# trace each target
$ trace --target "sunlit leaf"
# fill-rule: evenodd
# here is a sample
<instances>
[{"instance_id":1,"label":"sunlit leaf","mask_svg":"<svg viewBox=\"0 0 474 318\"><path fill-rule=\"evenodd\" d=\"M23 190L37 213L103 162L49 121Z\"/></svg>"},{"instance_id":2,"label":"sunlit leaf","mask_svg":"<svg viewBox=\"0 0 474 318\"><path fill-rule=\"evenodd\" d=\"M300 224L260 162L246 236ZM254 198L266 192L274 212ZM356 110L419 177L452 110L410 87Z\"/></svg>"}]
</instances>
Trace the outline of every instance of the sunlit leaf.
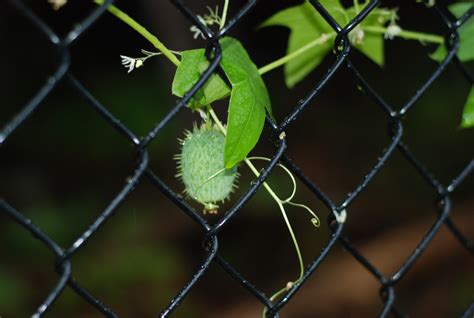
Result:
<instances>
[{"instance_id":1,"label":"sunlit leaf","mask_svg":"<svg viewBox=\"0 0 474 318\"><path fill-rule=\"evenodd\" d=\"M221 64L232 86L227 123L227 132L224 156L226 168L231 168L244 159L257 143L263 128L265 117L265 108L271 115L271 108L270 99L265 85L259 73L257 68L240 42L230 37L226 37L220 41L222 48L222 59Z\"/></svg>"},{"instance_id":2,"label":"sunlit leaf","mask_svg":"<svg viewBox=\"0 0 474 318\"><path fill-rule=\"evenodd\" d=\"M326 21L315 9L308 1L302 4L285 9L277 13L264 22L260 27L277 26L283 26L290 29L290 34L287 49L287 55L318 39L324 39L324 36L334 31ZM291 88L300 81L322 62L324 58L331 50L333 43L327 40L301 54L296 58L289 61L284 67L285 81L287 86ZM338 1L330 0L320 1L325 8L335 17L338 23L343 22L344 17L340 14L345 11Z\"/></svg>"},{"instance_id":3,"label":"sunlit leaf","mask_svg":"<svg viewBox=\"0 0 474 318\"><path fill-rule=\"evenodd\" d=\"M299 82L321 63L324 58L331 50L334 43L328 39L335 39L335 32L326 21L315 9L309 2L304 2L303 4L291 7L283 10L277 13L264 22L260 27L277 26L283 26L289 28L290 32L287 49L287 54L294 53L310 43L316 44L285 64L284 69L286 85L291 88ZM371 33L362 31L364 26L383 26L390 20L390 10L376 8L362 22L362 23L349 34L349 38L353 40L352 45L377 64L382 66L384 63L384 41L383 34L377 33ZM356 10L353 8L344 9L338 0L325 0L320 2L339 25L343 26L356 16ZM361 3L360 10L364 7Z\"/></svg>"},{"instance_id":4,"label":"sunlit leaf","mask_svg":"<svg viewBox=\"0 0 474 318\"><path fill-rule=\"evenodd\" d=\"M181 57L181 62L177 69L172 85L172 93L179 97L183 97L197 82L209 65L209 62L205 55L205 49L196 49L194 50L183 51ZM213 74L203 86L195 95L189 104L193 108L200 107L221 99L224 98L230 94L230 89L221 78L217 74Z\"/></svg>"}]
</instances>

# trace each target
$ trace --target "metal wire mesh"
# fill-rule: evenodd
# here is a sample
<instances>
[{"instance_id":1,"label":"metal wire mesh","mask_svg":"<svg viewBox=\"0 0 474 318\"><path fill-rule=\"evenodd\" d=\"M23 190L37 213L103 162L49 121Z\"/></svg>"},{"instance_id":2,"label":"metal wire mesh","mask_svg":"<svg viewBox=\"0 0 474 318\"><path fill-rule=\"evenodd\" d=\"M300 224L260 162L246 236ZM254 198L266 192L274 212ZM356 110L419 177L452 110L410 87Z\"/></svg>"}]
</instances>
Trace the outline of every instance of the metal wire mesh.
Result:
<instances>
[{"instance_id":1,"label":"metal wire mesh","mask_svg":"<svg viewBox=\"0 0 474 318\"><path fill-rule=\"evenodd\" d=\"M452 194L466 178L473 175L474 160L470 160L449 184L442 184L431 174L402 140L404 135L403 126L404 117L417 103L434 81L441 76L449 63L454 64L468 83L473 85L473 76L456 55L459 44L458 28L472 18L474 11L473 7L459 19L455 19L443 4L436 4L433 8L446 28L445 40L449 51L444 60L399 111L394 110L363 77L351 60L351 45L347 35L379 4L379 0L373 0L346 26L339 25L323 6L316 0L310 1L313 6L338 34L333 43L337 57L322 79L318 82L301 102L297 104L281 123L276 123L267 118L267 126L272 132L272 141L275 145L275 151L271 161L247 192L237 200L215 225L211 225L194 209L155 174L148 164L147 146L163 129L177 113L184 109L191 98L219 67L221 52L218 39L229 33L257 4L257 0L248 1L227 23L217 34L210 31L186 5L184 1L172 1L185 17L200 28L207 40L209 52L214 52L210 65L198 82L144 138L140 138L124 125L103 105L70 72L71 63L69 49L104 13L113 0L108 0L72 29L65 37L61 38L25 4L19 0L10 0L10 4L31 22L56 49L59 55L55 71L33 97L21 110L0 132L0 146L9 141L10 136L20 129L28 118L33 116L48 95L58 88L59 82L66 82L87 100L90 106L128 141L134 146L137 157L134 173L101 214L67 249L59 245L4 199L0 198L0 211L7 215L51 250L56 258L55 268L59 276L57 283L31 316L42 317L68 287L107 317L116 317L115 312L72 278L71 266L74 254L81 249L114 213L118 206L124 202L140 180L146 178L195 222L201 226L203 231L203 248L207 254L198 270L161 313L160 317L167 317L172 313L206 273L212 261L219 264L225 271L265 306L269 317L278 317L281 309L286 305L324 261L326 257L334 247L340 244L379 281L382 304L379 316L405 316L395 303L395 287L412 267L414 263L427 248L444 224L471 254L474 250L473 242L466 238L451 220ZM283 162L332 213L328 221L332 233L321 253L306 266L303 279L287 290L286 294L274 303L219 254L218 239L220 233L262 185L278 162ZM349 70L365 93L382 109L386 116L390 141L367 174L342 202L335 202L317 187L317 180L312 180L284 153L287 146L286 139L277 137L290 126L296 124L308 105L318 99L320 92L334 75L343 69ZM385 276L366 258L359 251L344 232L344 219L335 217L346 212L356 198L363 192L374 177L386 164L388 159L397 151L401 153L408 163L413 166L437 195L436 205L438 212L435 221L409 256L391 276ZM472 317L474 313L474 304L469 304L463 313L462 317Z\"/></svg>"}]
</instances>

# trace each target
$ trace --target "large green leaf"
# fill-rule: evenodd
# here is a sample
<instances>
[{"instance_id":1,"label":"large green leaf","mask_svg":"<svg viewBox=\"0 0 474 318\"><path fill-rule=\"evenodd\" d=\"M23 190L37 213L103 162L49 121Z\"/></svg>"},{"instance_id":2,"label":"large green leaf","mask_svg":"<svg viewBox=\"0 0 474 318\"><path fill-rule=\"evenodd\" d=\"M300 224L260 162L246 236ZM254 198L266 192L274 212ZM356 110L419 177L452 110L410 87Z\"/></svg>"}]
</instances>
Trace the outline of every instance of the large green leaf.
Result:
<instances>
[{"instance_id":1,"label":"large green leaf","mask_svg":"<svg viewBox=\"0 0 474 318\"><path fill-rule=\"evenodd\" d=\"M462 128L467 128L474 127L474 86L472 86L468 97L464 108L462 120L461 125Z\"/></svg>"},{"instance_id":2,"label":"large green leaf","mask_svg":"<svg viewBox=\"0 0 474 318\"><path fill-rule=\"evenodd\" d=\"M468 21L463 24L458 30L460 39L460 44L457 55L462 62L474 60L474 19L472 16ZM465 13L473 6L473 2L460 2L449 6L449 10L458 18L462 16ZM447 50L445 45L440 45L437 49L430 57L437 61L441 61L445 58L447 54Z\"/></svg>"},{"instance_id":3,"label":"large green leaf","mask_svg":"<svg viewBox=\"0 0 474 318\"><path fill-rule=\"evenodd\" d=\"M257 68L240 42L227 36L220 41L222 48L222 59L221 64L232 86L229 108L227 123L227 134L224 155L226 168L231 168L244 159L247 155L255 146L263 129L265 117L265 108L271 115L271 105L269 96L265 85L259 73Z\"/></svg>"},{"instance_id":4,"label":"large green leaf","mask_svg":"<svg viewBox=\"0 0 474 318\"><path fill-rule=\"evenodd\" d=\"M183 97L196 83L209 65L209 62L205 55L205 49L196 49L194 50L183 51L181 57L181 62L177 69L172 85L172 93L179 97ZM211 103L217 100L224 98L230 94L230 89L221 78L217 74L213 74L203 86L195 95L189 104L193 108L197 108Z\"/></svg>"},{"instance_id":5,"label":"large green leaf","mask_svg":"<svg viewBox=\"0 0 474 318\"><path fill-rule=\"evenodd\" d=\"M330 35L334 38L335 32L310 3L306 1L302 4L285 9L277 13L264 22L260 27L275 26L283 26L290 29L290 33L287 50L287 54L293 53L306 45L317 42L317 44L286 63L284 67L285 79L286 84L290 89L299 82L321 63L325 56L331 51L333 44L329 39ZM379 65L384 65L384 43L383 34L377 33L368 33L364 32L359 42L353 42L354 47L359 50L369 58ZM357 15L354 8L344 9L338 0L321 0L320 2L342 27ZM353 32L360 32L364 26L383 26L389 19L388 10L382 9L374 9ZM362 10L363 5L360 5Z\"/></svg>"}]
</instances>

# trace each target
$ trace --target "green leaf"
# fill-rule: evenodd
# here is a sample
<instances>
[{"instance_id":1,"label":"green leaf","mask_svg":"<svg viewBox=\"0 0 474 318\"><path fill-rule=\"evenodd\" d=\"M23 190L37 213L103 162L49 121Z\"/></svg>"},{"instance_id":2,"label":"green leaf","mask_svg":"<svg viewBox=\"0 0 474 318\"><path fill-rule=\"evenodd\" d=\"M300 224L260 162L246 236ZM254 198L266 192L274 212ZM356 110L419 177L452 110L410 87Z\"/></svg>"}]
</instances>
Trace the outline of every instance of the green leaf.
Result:
<instances>
[{"instance_id":1,"label":"green leaf","mask_svg":"<svg viewBox=\"0 0 474 318\"><path fill-rule=\"evenodd\" d=\"M277 13L264 22L260 27L277 26L283 26L290 29L290 33L287 50L287 54L290 54L313 41L323 38L326 34L334 33L332 29L308 1L302 4L285 9ZM322 62L325 56L331 51L332 45L331 41L322 41L322 43L312 48L301 54L284 65L285 80L287 87L292 88ZM338 1L330 0L322 0L321 3L336 19L339 23L343 18L340 13L345 11Z\"/></svg>"},{"instance_id":2,"label":"green leaf","mask_svg":"<svg viewBox=\"0 0 474 318\"><path fill-rule=\"evenodd\" d=\"M275 26L283 26L290 29L290 33L287 50L288 55L315 41L319 41L320 45L316 45L285 64L284 69L286 85L290 88L294 87L298 83L320 64L326 55L331 51L333 44L329 39L329 35L335 36L335 32L309 2L304 2L303 4L285 9L277 13L264 22L260 27ZM360 51L380 66L384 65L384 41L383 34L365 33L357 42L357 32L361 32L363 26L381 26L390 20L390 10L378 8L372 11L363 21L360 26L351 31L350 38L356 38L353 42L354 47ZM350 20L356 16L355 8L344 9L338 0L322 0L321 3L329 13L342 26L346 25ZM363 6L361 3L361 10Z\"/></svg>"},{"instance_id":3,"label":"green leaf","mask_svg":"<svg viewBox=\"0 0 474 318\"><path fill-rule=\"evenodd\" d=\"M377 33L371 33L367 31L364 31L363 39L360 43L354 42L352 43L354 47L365 55L374 62L380 66L383 66L385 61L384 54L384 35ZM366 27L383 26L390 21L391 11L387 9L379 8L375 8L361 23L359 29ZM355 7L352 7L346 10L350 19L354 18L356 15ZM351 32L356 32L358 31L357 27Z\"/></svg>"},{"instance_id":4,"label":"green leaf","mask_svg":"<svg viewBox=\"0 0 474 318\"><path fill-rule=\"evenodd\" d=\"M460 60L464 62L474 60L474 18L471 17L468 21L463 24L458 30L460 39L460 45L458 50L457 55ZM473 2L461 2L449 6L449 10L458 18L462 16L465 13L473 6ZM443 60L447 55L447 50L445 45L440 45L435 52L430 55L431 58L439 62Z\"/></svg>"},{"instance_id":5,"label":"green leaf","mask_svg":"<svg viewBox=\"0 0 474 318\"><path fill-rule=\"evenodd\" d=\"M469 128L474 127L474 86L472 86L464 108L461 125L462 128Z\"/></svg>"},{"instance_id":6,"label":"green leaf","mask_svg":"<svg viewBox=\"0 0 474 318\"><path fill-rule=\"evenodd\" d=\"M436 50L436 51L431 54L430 57L434 60L440 62L445 58L447 54L447 50L445 46L444 45L440 45Z\"/></svg>"},{"instance_id":7,"label":"green leaf","mask_svg":"<svg viewBox=\"0 0 474 318\"><path fill-rule=\"evenodd\" d=\"M227 133L224 153L225 167L229 169L245 158L249 152L253 149L257 142L263 129L265 117L265 108L271 114L271 105L269 96L265 85L259 73L257 68L240 42L230 37L226 37L220 40L222 48L222 59L221 64L232 86L227 123Z\"/></svg>"},{"instance_id":8,"label":"green leaf","mask_svg":"<svg viewBox=\"0 0 474 318\"><path fill-rule=\"evenodd\" d=\"M374 62L380 66L384 66L384 39L382 35L370 34L366 34L363 41L362 45L356 45L355 47L369 58Z\"/></svg>"},{"instance_id":9,"label":"green leaf","mask_svg":"<svg viewBox=\"0 0 474 318\"><path fill-rule=\"evenodd\" d=\"M182 51L182 57L181 62L177 69L172 85L172 93L179 97L183 97L196 83L209 65L209 62L206 57L204 49L195 49L195 50ZM222 79L217 74L213 74L203 86L195 95L189 104L193 108L198 108L209 104L220 99L224 98L230 94L230 89Z\"/></svg>"}]
</instances>

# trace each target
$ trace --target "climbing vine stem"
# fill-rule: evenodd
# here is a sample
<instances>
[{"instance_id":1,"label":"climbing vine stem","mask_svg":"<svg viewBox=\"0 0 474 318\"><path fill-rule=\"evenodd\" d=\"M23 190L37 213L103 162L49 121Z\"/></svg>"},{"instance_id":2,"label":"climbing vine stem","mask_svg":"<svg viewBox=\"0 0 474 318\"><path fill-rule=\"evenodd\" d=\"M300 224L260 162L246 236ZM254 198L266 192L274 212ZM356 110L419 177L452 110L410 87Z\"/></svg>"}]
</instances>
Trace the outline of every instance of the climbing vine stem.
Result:
<instances>
[{"instance_id":1,"label":"climbing vine stem","mask_svg":"<svg viewBox=\"0 0 474 318\"><path fill-rule=\"evenodd\" d=\"M309 208L301 204L297 204L290 201L292 199L281 200L267 182L263 182L263 186L268 193L277 204L280 210L291 237L298 258L300 273L297 280L288 282L286 286L275 293L269 298L272 302L291 288L301 280L304 274L304 264L301 252L294 232L285 210L284 204L288 204L304 208L314 215L312 220L314 225L319 226L319 220ZM180 60L176 57L175 52L170 50L155 36L148 31L141 25L128 15L113 5L109 5L108 11L135 30L147 40L176 66L180 66ZM324 44L331 39L337 37L335 32L322 33L321 35L297 50L270 63L260 68L258 71L262 75L281 66L298 57L302 54L315 47ZM399 29L395 34L391 33L391 37L399 37L409 40L417 40L424 43L444 44L444 38L438 35ZM379 26L364 26L360 25L361 29L365 32L375 34L387 34L389 27ZM207 110L215 124L222 133L226 136L226 129L217 116L209 104ZM224 27L226 22L230 0L224 0L224 5L219 24L220 30ZM250 160L252 158L245 158L243 161L255 175L258 179L260 173ZM97 4L102 5L105 0L93 0ZM354 2L356 11L359 11L358 0ZM266 309L263 310L263 317L266 313ZM253 159L263 159L259 157ZM294 196L294 191L290 197ZM288 170L283 168L291 175Z\"/></svg>"},{"instance_id":2,"label":"climbing vine stem","mask_svg":"<svg viewBox=\"0 0 474 318\"><path fill-rule=\"evenodd\" d=\"M443 44L445 39L441 36L432 34L425 33L406 30L402 29L396 36L408 40L417 40L424 43ZM363 26L362 29L367 32L370 33L382 34L386 34L387 30L387 27L371 26Z\"/></svg>"},{"instance_id":3,"label":"climbing vine stem","mask_svg":"<svg viewBox=\"0 0 474 318\"><path fill-rule=\"evenodd\" d=\"M302 256L299 245L290 222L286 213L285 209L283 205L284 202L280 199L269 185L264 181L263 185L266 190L273 199L277 204L282 214L284 220L293 242L298 259L300 269L300 273L298 279L293 282L289 282L285 288L281 289L271 296L270 299L272 301L281 295L296 283L300 281L304 274L304 264ZM213 120L221 132L225 135L226 133L226 128L223 126L218 117L210 106L209 106L208 110ZM245 158L244 161L245 163L255 175L258 178L260 174L256 167L252 163L249 158ZM263 312L263 317L265 317L266 307Z\"/></svg>"},{"instance_id":4,"label":"climbing vine stem","mask_svg":"<svg viewBox=\"0 0 474 318\"><path fill-rule=\"evenodd\" d=\"M165 56L176 66L180 66L180 61L173 52L168 49L157 37L152 34L144 27L128 15L113 5L109 5L107 10L119 19L128 25L136 31L146 39L157 49ZM96 4L100 5L104 4L105 0L93 0Z\"/></svg>"},{"instance_id":5,"label":"climbing vine stem","mask_svg":"<svg viewBox=\"0 0 474 318\"><path fill-rule=\"evenodd\" d=\"M321 36L313 40L304 46L297 50L270 63L260 68L258 72L262 75L283 65L296 58L312 48L325 43L336 36L335 32L321 34ZM402 31L393 36L402 38L406 40L417 40L423 43L444 44L444 39L442 36L419 32L404 30L400 30ZM362 26L361 29L366 32L376 34L386 34L388 29L387 27L370 26Z\"/></svg>"},{"instance_id":6,"label":"climbing vine stem","mask_svg":"<svg viewBox=\"0 0 474 318\"><path fill-rule=\"evenodd\" d=\"M174 54L160 41L137 22L129 16L113 5L108 7L109 12L134 29L151 43L171 61L174 65L179 66L180 62ZM276 202L281 212L293 242L299 262L300 274L297 282L301 279L304 273L304 264L301 252L297 240L290 222L288 218L282 201L265 181L263 185L266 190L269 194ZM225 135L226 133L226 129L217 116L210 105L208 107L208 111L219 130ZM244 158L244 162L257 177L261 176L258 170L248 158ZM272 300L279 296L286 288L279 291L272 296ZM93 0L98 4L103 4L104 0ZM228 10L225 8L228 4L227 0L223 11ZM226 12L222 16L225 21ZM292 285L295 282L291 282Z\"/></svg>"}]
</instances>

